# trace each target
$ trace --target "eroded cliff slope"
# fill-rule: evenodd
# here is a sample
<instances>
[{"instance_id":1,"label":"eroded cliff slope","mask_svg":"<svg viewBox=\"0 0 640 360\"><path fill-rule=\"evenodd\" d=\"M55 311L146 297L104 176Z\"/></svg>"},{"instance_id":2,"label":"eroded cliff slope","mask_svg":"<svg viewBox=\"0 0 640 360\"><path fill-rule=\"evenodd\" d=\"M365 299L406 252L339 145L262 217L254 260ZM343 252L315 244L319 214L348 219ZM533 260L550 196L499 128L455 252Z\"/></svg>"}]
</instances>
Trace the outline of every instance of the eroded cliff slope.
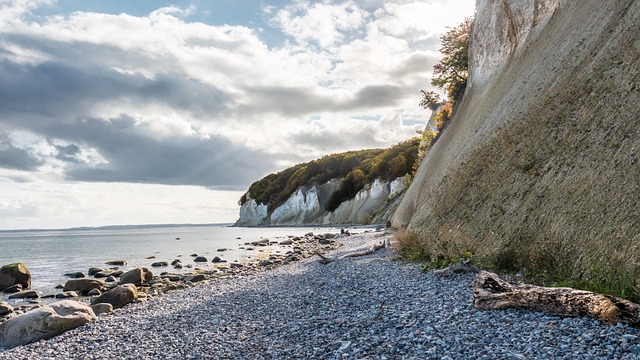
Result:
<instances>
[{"instance_id":1,"label":"eroded cliff slope","mask_svg":"<svg viewBox=\"0 0 640 360\"><path fill-rule=\"evenodd\" d=\"M560 278L572 277L588 283L617 278L622 282L640 284L640 118L640 0L597 1L539 0L477 0L477 11L470 48L470 77L464 99L447 130L427 155L393 219L394 226L405 227L419 235L425 256L455 256L468 251L497 267L542 272Z\"/></svg>"}]
</instances>

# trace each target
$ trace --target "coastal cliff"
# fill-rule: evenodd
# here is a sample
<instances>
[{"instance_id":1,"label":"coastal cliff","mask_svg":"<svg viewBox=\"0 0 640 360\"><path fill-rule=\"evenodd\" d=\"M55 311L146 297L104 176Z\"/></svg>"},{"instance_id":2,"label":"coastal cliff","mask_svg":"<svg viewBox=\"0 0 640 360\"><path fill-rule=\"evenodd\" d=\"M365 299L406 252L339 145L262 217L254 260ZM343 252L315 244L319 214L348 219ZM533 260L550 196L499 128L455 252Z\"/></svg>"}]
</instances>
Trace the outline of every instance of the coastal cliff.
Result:
<instances>
[{"instance_id":1,"label":"coastal cliff","mask_svg":"<svg viewBox=\"0 0 640 360\"><path fill-rule=\"evenodd\" d=\"M640 254L640 137L640 1L479 0L469 50L469 81L462 101L447 129L429 151L393 219L394 226L407 229L419 239L418 251L424 258L455 258L465 253L492 267L536 274L594 287L600 285L617 287L613 291L637 298L640 281L640 266L637 261Z\"/></svg>"},{"instance_id":2,"label":"coastal cliff","mask_svg":"<svg viewBox=\"0 0 640 360\"><path fill-rule=\"evenodd\" d=\"M251 199L241 206L240 213L240 218L236 224L237 226L284 225L306 225L310 224L319 225L342 224L368 224L374 222L383 222L389 220L390 214L386 207L393 206L393 200L406 189L405 181L402 177L389 182L377 179L356 194L354 198L343 202L333 211L327 211L326 206L328 199L339 187L339 179L334 179L319 186L302 186L283 204L278 207L270 214L267 210L267 206L263 204L257 204L255 200Z\"/></svg>"}]
</instances>

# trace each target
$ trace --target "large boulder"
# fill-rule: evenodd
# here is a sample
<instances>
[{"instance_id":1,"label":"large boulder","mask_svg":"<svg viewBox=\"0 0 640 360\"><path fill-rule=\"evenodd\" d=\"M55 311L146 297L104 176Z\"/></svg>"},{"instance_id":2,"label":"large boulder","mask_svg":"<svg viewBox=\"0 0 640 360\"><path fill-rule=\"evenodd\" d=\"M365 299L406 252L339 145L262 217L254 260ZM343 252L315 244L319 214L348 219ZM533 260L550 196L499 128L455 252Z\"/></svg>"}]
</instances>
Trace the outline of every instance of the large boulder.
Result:
<instances>
[{"instance_id":1,"label":"large boulder","mask_svg":"<svg viewBox=\"0 0 640 360\"><path fill-rule=\"evenodd\" d=\"M120 278L120 284L133 284L139 286L143 284L152 280L153 278L153 273L149 269L145 268L135 268L123 274Z\"/></svg>"},{"instance_id":2,"label":"large boulder","mask_svg":"<svg viewBox=\"0 0 640 360\"><path fill-rule=\"evenodd\" d=\"M63 290L64 292L71 291L76 291L82 294L86 294L93 289L102 289L105 287L105 283L100 280L85 278L78 279L72 279L67 281L64 286Z\"/></svg>"},{"instance_id":3,"label":"large boulder","mask_svg":"<svg viewBox=\"0 0 640 360\"><path fill-rule=\"evenodd\" d=\"M25 313L0 324L0 347L11 348L44 339L48 339L97 319L91 308L87 305L80 302L68 300L64 300Z\"/></svg>"},{"instance_id":4,"label":"large boulder","mask_svg":"<svg viewBox=\"0 0 640 360\"><path fill-rule=\"evenodd\" d=\"M26 264L22 263L14 263L12 264L5 265L0 268L0 291L17 284L21 284L22 289L26 289L30 288L31 284L31 275Z\"/></svg>"},{"instance_id":5,"label":"large boulder","mask_svg":"<svg viewBox=\"0 0 640 360\"><path fill-rule=\"evenodd\" d=\"M114 309L120 308L138 299L138 294L136 286L132 284L123 284L125 285L120 285L106 292L93 300L92 303L93 304L107 303L112 305Z\"/></svg>"}]
</instances>

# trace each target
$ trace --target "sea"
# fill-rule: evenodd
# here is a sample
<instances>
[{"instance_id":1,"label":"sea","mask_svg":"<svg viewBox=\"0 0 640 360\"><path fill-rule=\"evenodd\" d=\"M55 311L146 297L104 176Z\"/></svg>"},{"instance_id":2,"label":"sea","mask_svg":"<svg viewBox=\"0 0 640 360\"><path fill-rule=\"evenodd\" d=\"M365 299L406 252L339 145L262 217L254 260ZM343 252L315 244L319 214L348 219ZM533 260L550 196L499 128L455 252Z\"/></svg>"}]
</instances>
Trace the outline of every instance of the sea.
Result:
<instances>
[{"instance_id":1,"label":"sea","mask_svg":"<svg viewBox=\"0 0 640 360\"><path fill-rule=\"evenodd\" d=\"M118 260L125 260L128 265L118 267L124 271L138 267L149 267L155 275L165 271L175 273L193 271L187 268L178 270L171 267L151 268L152 262L180 260L184 264L191 264L195 267L202 268L212 266L211 259L216 256L228 261L245 261L261 255L259 252L277 252L286 250L278 245L257 248L253 250L242 249L248 243L267 238L272 241L281 241L291 236L302 236L310 232L317 234L340 232L340 228L322 227L233 227L228 224L217 224L213 225L168 225L118 226L95 228L82 228L59 230L32 230L0 231L0 266L18 262L26 263L32 276L32 289L40 291L45 295L58 293L62 291L54 288L59 284L64 284L69 278L65 274L75 272L82 272L86 274L91 267L111 268L106 262ZM206 257L210 263L194 263L193 254ZM0 293L0 301L8 301L8 295Z\"/></svg>"}]
</instances>

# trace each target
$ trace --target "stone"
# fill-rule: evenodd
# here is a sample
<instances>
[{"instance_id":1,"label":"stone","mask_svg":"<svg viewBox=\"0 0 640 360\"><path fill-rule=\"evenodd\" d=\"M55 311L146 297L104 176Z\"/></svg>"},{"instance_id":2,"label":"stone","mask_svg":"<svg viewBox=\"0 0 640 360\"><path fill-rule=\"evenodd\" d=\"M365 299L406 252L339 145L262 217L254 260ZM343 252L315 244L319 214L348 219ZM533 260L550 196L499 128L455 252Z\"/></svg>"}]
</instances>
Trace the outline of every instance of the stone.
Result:
<instances>
[{"instance_id":1,"label":"stone","mask_svg":"<svg viewBox=\"0 0 640 360\"><path fill-rule=\"evenodd\" d=\"M117 279L113 276L108 276L104 281L108 283L112 283L117 281Z\"/></svg>"},{"instance_id":2,"label":"stone","mask_svg":"<svg viewBox=\"0 0 640 360\"><path fill-rule=\"evenodd\" d=\"M49 306L44 306L24 313L0 324L0 347L11 348L41 340L49 339L60 334L93 321L97 319L91 308L87 305L77 301L67 300L63 300L58 302L53 303Z\"/></svg>"},{"instance_id":3,"label":"stone","mask_svg":"<svg viewBox=\"0 0 640 360\"><path fill-rule=\"evenodd\" d=\"M106 262L107 265L118 266L124 266L128 264L127 261L121 260L113 260L115 261L110 261Z\"/></svg>"},{"instance_id":4,"label":"stone","mask_svg":"<svg viewBox=\"0 0 640 360\"><path fill-rule=\"evenodd\" d=\"M34 290L25 290L23 291L17 292L9 296L9 299L36 299L40 297L40 293L38 291Z\"/></svg>"},{"instance_id":5,"label":"stone","mask_svg":"<svg viewBox=\"0 0 640 360\"><path fill-rule=\"evenodd\" d=\"M166 279L173 282L182 280L182 278L180 275L172 274L168 274L160 276L162 279Z\"/></svg>"},{"instance_id":6,"label":"stone","mask_svg":"<svg viewBox=\"0 0 640 360\"><path fill-rule=\"evenodd\" d=\"M156 259L156 256L150 256L145 259Z\"/></svg>"},{"instance_id":7,"label":"stone","mask_svg":"<svg viewBox=\"0 0 640 360\"><path fill-rule=\"evenodd\" d=\"M96 278L105 278L113 275L113 271L109 270L104 270L99 272L98 272L93 275Z\"/></svg>"},{"instance_id":8,"label":"stone","mask_svg":"<svg viewBox=\"0 0 640 360\"><path fill-rule=\"evenodd\" d=\"M207 258L202 256L199 256L194 259L195 262L208 262Z\"/></svg>"},{"instance_id":9,"label":"stone","mask_svg":"<svg viewBox=\"0 0 640 360\"><path fill-rule=\"evenodd\" d=\"M273 262L268 260L262 260L264 261L260 261L259 266L263 266L262 267L273 265Z\"/></svg>"},{"instance_id":10,"label":"stone","mask_svg":"<svg viewBox=\"0 0 640 360\"><path fill-rule=\"evenodd\" d=\"M84 273L82 272L70 272L72 273L68 273L64 274L64 276L72 278L82 278L86 277Z\"/></svg>"},{"instance_id":11,"label":"stone","mask_svg":"<svg viewBox=\"0 0 640 360\"><path fill-rule=\"evenodd\" d=\"M180 262L178 262L178 263L174 265L174 268L179 269L181 269L185 266Z\"/></svg>"},{"instance_id":12,"label":"stone","mask_svg":"<svg viewBox=\"0 0 640 360\"><path fill-rule=\"evenodd\" d=\"M78 297L78 296L77 292L73 291L68 291L58 294L55 295L55 298L59 299L63 299L74 298Z\"/></svg>"},{"instance_id":13,"label":"stone","mask_svg":"<svg viewBox=\"0 0 640 360\"><path fill-rule=\"evenodd\" d=\"M13 309L8 303L4 302L0 302L0 316L4 316L9 314L13 312Z\"/></svg>"},{"instance_id":14,"label":"stone","mask_svg":"<svg viewBox=\"0 0 640 360\"><path fill-rule=\"evenodd\" d=\"M90 306L96 316L103 314L109 314L113 312L113 305L112 305L108 303L98 303Z\"/></svg>"},{"instance_id":15,"label":"stone","mask_svg":"<svg viewBox=\"0 0 640 360\"><path fill-rule=\"evenodd\" d=\"M227 248L221 248L216 250L218 251L216 252L224 252L228 250Z\"/></svg>"},{"instance_id":16,"label":"stone","mask_svg":"<svg viewBox=\"0 0 640 360\"><path fill-rule=\"evenodd\" d=\"M23 263L15 263L11 264L5 265L0 268L0 291L5 289L11 286L18 284L22 285L22 289L29 289L31 285L31 275L27 266Z\"/></svg>"},{"instance_id":17,"label":"stone","mask_svg":"<svg viewBox=\"0 0 640 360\"><path fill-rule=\"evenodd\" d=\"M222 259L221 258L217 256L212 259L213 264L214 263L224 263L227 261Z\"/></svg>"},{"instance_id":18,"label":"stone","mask_svg":"<svg viewBox=\"0 0 640 360\"><path fill-rule=\"evenodd\" d=\"M103 281L94 279L84 278L79 279L72 279L67 281L64 286L63 291L76 291L83 295L88 293L91 289L100 289L104 288L105 284Z\"/></svg>"},{"instance_id":19,"label":"stone","mask_svg":"<svg viewBox=\"0 0 640 360\"><path fill-rule=\"evenodd\" d=\"M171 262L171 266L175 266L174 267L178 264L181 264L181 261L178 259L176 259Z\"/></svg>"},{"instance_id":20,"label":"stone","mask_svg":"<svg viewBox=\"0 0 640 360\"><path fill-rule=\"evenodd\" d=\"M91 276L95 275L95 274L103 271L107 271L107 269L103 268L102 268L93 267L88 270L88 275Z\"/></svg>"},{"instance_id":21,"label":"stone","mask_svg":"<svg viewBox=\"0 0 640 360\"><path fill-rule=\"evenodd\" d=\"M145 268L135 268L123 274L120 279L120 284L133 284L139 286L143 284L152 280L153 278L153 273L149 269Z\"/></svg>"},{"instance_id":22,"label":"stone","mask_svg":"<svg viewBox=\"0 0 640 360\"><path fill-rule=\"evenodd\" d=\"M202 281L206 279L205 275L201 274L195 274L197 275L187 276L184 279L185 282L198 282Z\"/></svg>"},{"instance_id":23,"label":"stone","mask_svg":"<svg viewBox=\"0 0 640 360\"><path fill-rule=\"evenodd\" d=\"M269 245L269 239L262 239L260 240L249 243L252 245L255 246L265 246Z\"/></svg>"},{"instance_id":24,"label":"stone","mask_svg":"<svg viewBox=\"0 0 640 360\"><path fill-rule=\"evenodd\" d=\"M150 265L153 267L165 267L169 265L168 262L164 261L158 261L160 262L155 262Z\"/></svg>"},{"instance_id":25,"label":"stone","mask_svg":"<svg viewBox=\"0 0 640 360\"><path fill-rule=\"evenodd\" d=\"M16 284L7 288L2 291L4 293L14 293L19 292L23 290L23 288L21 284Z\"/></svg>"},{"instance_id":26,"label":"stone","mask_svg":"<svg viewBox=\"0 0 640 360\"><path fill-rule=\"evenodd\" d=\"M123 285L120 285L106 292L93 300L91 304L107 303L111 304L115 310L116 309L120 308L138 299L138 292L136 286L133 284L128 283Z\"/></svg>"},{"instance_id":27,"label":"stone","mask_svg":"<svg viewBox=\"0 0 640 360\"><path fill-rule=\"evenodd\" d=\"M88 297L89 296L97 296L101 295L102 292L98 289L93 289L87 292Z\"/></svg>"},{"instance_id":28,"label":"stone","mask_svg":"<svg viewBox=\"0 0 640 360\"><path fill-rule=\"evenodd\" d=\"M279 245L291 245L293 244L293 240L289 239L285 240L284 240L279 243Z\"/></svg>"},{"instance_id":29,"label":"stone","mask_svg":"<svg viewBox=\"0 0 640 360\"><path fill-rule=\"evenodd\" d=\"M233 262L229 264L230 268L240 268L244 267L244 265L240 263L234 262Z\"/></svg>"}]
</instances>

